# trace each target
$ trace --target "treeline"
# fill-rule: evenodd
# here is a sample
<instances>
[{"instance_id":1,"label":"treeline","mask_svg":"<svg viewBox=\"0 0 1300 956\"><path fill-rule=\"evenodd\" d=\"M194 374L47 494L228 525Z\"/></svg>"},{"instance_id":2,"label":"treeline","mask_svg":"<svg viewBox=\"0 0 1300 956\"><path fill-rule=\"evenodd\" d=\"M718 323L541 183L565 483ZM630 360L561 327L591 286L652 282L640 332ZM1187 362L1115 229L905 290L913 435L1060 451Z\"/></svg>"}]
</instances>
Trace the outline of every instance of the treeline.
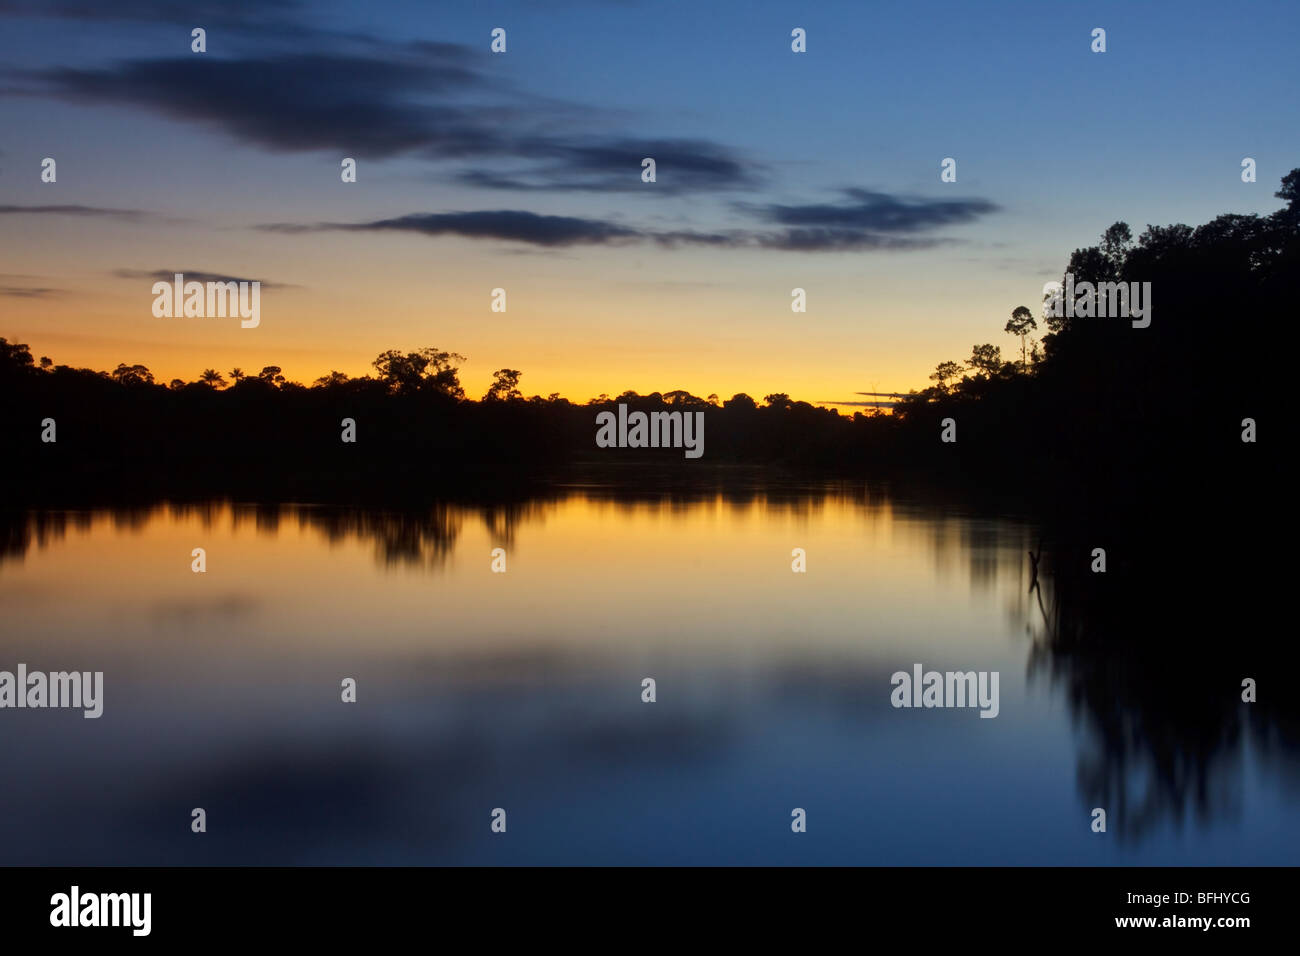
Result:
<instances>
[{"instance_id":1,"label":"treeline","mask_svg":"<svg viewBox=\"0 0 1300 956\"><path fill-rule=\"evenodd\" d=\"M268 495L299 479L440 484L508 477L525 481L573 467L649 462L683 469L742 463L829 475L902 473L1033 498L1100 489L1106 501L1144 482L1227 478L1259 446L1241 442L1244 419L1271 432L1284 372L1272 362L1274 329L1293 312L1293 283L1300 275L1300 169L1287 174L1277 195L1287 205L1271 216L1224 215L1202 226L1149 226L1135 241L1126 223L1112 225L1097 246L1075 250L1066 266L1075 283L1150 283L1149 326L1140 329L1124 318L1068 318L1018 306L1004 327L1016 350L1006 361L995 343L977 344L968 359L940 362L929 386L899 401L892 414L843 414L779 394L702 398L683 391L601 396L579 405L557 395L524 397L519 369L499 369L486 395L468 399L458 377L463 356L433 348L383 352L372 362L373 373L356 379L335 371L308 386L288 381L276 365L251 374L204 369L195 381L161 384L145 366L122 364L107 373L64 366L0 338L0 399L6 412L0 435L6 484L39 488L54 483L193 488L197 492L263 489ZM622 403L637 411L705 411L704 457L688 461L675 449L599 449L595 444L596 414ZM342 440L350 419L356 442Z\"/></svg>"},{"instance_id":2,"label":"treeline","mask_svg":"<svg viewBox=\"0 0 1300 956\"><path fill-rule=\"evenodd\" d=\"M525 397L519 389L521 372L502 368L481 400L467 399L459 379L461 356L429 347L410 352L386 351L373 360L374 374L353 378L336 371L307 386L286 380L279 367L269 366L254 375L205 369L196 381L159 384L145 366L124 364L107 373L34 360L29 347L0 340L0 394L8 411L2 437L11 483L122 486L136 484L204 493L232 491L277 494L311 482L448 485L489 480L519 484L579 467L659 462L666 467L687 463L681 449L600 449L595 444L597 412L626 404L630 411L706 411L705 461L841 469L855 459L854 420L776 393L759 402L746 395L701 398L683 391L598 397L579 405L557 395Z\"/></svg>"},{"instance_id":3,"label":"treeline","mask_svg":"<svg viewBox=\"0 0 1300 956\"><path fill-rule=\"evenodd\" d=\"M1203 485L1207 478L1228 476L1262 446L1278 447L1281 389L1286 373L1276 366L1278 328L1294 311L1296 281L1300 274L1300 170L1291 171L1276 194L1287 205L1270 216L1228 214L1200 226L1149 226L1134 240L1128 224L1114 223L1096 246L1074 250L1065 269L1075 283L1150 283L1149 326L1137 327L1126 318L1048 316L1039 320L1028 308L1017 308L1004 328L1022 343L1011 361L1004 361L995 344L976 345L968 361L940 363L931 378L936 384L901 401L895 413L906 434L906 456L913 461L949 459L974 473L1022 474L1047 480L1068 475L1119 490L1150 479ZM955 422L958 442L946 449L932 441L948 417ZM1242 442L1246 419L1254 422L1258 443ZM1024 343L1036 330L1044 334L1031 351Z\"/></svg>"}]
</instances>

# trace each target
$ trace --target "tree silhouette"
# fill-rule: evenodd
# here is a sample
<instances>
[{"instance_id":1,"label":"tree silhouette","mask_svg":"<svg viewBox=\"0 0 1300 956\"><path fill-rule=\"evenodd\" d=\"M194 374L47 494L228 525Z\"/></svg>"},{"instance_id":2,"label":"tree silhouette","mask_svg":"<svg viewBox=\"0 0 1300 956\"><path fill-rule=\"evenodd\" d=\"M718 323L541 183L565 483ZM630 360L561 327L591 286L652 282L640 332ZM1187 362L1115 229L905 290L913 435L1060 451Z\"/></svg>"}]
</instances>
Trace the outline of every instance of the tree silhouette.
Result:
<instances>
[{"instance_id":1,"label":"tree silhouette","mask_svg":"<svg viewBox=\"0 0 1300 956\"><path fill-rule=\"evenodd\" d=\"M501 369L493 372L494 380L483 397L483 401L497 401L522 399L522 394L517 387L522 374L520 370L506 369Z\"/></svg>"},{"instance_id":2,"label":"tree silhouette","mask_svg":"<svg viewBox=\"0 0 1300 956\"><path fill-rule=\"evenodd\" d=\"M388 385L391 391L401 394L409 394L424 391L462 399L465 393L459 382L457 366L453 363L466 361L465 356L428 347L411 352L403 353L397 350L388 350L380 354L372 363L382 381Z\"/></svg>"},{"instance_id":3,"label":"tree silhouette","mask_svg":"<svg viewBox=\"0 0 1300 956\"><path fill-rule=\"evenodd\" d=\"M1118 276L1125 262L1132 240L1132 234L1128 224L1121 221L1115 223L1106 229L1102 236L1100 248L1102 254L1110 265L1111 276Z\"/></svg>"},{"instance_id":4,"label":"tree silhouette","mask_svg":"<svg viewBox=\"0 0 1300 956\"><path fill-rule=\"evenodd\" d=\"M263 367L258 376L259 380L273 386L283 385L286 380L282 373L282 369L278 366L271 365Z\"/></svg>"},{"instance_id":5,"label":"tree silhouette","mask_svg":"<svg viewBox=\"0 0 1300 956\"><path fill-rule=\"evenodd\" d=\"M110 373L110 377L119 384L131 386L150 385L154 384L154 376L146 366L138 364L129 366L121 362L114 371Z\"/></svg>"},{"instance_id":6,"label":"tree silhouette","mask_svg":"<svg viewBox=\"0 0 1300 956\"><path fill-rule=\"evenodd\" d=\"M991 344L982 344L973 346L972 355L967 364L973 369L992 377L1000 371L1003 365L1001 357L1000 348Z\"/></svg>"},{"instance_id":7,"label":"tree silhouette","mask_svg":"<svg viewBox=\"0 0 1300 956\"><path fill-rule=\"evenodd\" d=\"M216 388L220 388L224 387L226 383L222 374L214 369L209 368L204 370L199 377L199 381L210 387Z\"/></svg>"},{"instance_id":8,"label":"tree silhouette","mask_svg":"<svg viewBox=\"0 0 1300 956\"><path fill-rule=\"evenodd\" d=\"M1020 336L1022 344L1022 371L1027 371L1026 345L1025 341L1030 331L1036 329L1037 325L1030 309L1021 305L1014 310L1004 329L1007 333Z\"/></svg>"},{"instance_id":9,"label":"tree silhouette","mask_svg":"<svg viewBox=\"0 0 1300 956\"><path fill-rule=\"evenodd\" d=\"M938 364L934 372L928 377L932 380L937 381L940 391L947 391L947 381L954 379L962 373L964 367L961 363L953 361L946 361Z\"/></svg>"},{"instance_id":10,"label":"tree silhouette","mask_svg":"<svg viewBox=\"0 0 1300 956\"><path fill-rule=\"evenodd\" d=\"M332 370L328 375L322 376L315 380L314 387L325 388L329 388L338 387L347 384L350 380L347 374L336 370Z\"/></svg>"},{"instance_id":11,"label":"tree silhouette","mask_svg":"<svg viewBox=\"0 0 1300 956\"><path fill-rule=\"evenodd\" d=\"M0 376L19 375L33 366L33 358L29 346L21 343L8 343L7 339L0 337Z\"/></svg>"}]
</instances>

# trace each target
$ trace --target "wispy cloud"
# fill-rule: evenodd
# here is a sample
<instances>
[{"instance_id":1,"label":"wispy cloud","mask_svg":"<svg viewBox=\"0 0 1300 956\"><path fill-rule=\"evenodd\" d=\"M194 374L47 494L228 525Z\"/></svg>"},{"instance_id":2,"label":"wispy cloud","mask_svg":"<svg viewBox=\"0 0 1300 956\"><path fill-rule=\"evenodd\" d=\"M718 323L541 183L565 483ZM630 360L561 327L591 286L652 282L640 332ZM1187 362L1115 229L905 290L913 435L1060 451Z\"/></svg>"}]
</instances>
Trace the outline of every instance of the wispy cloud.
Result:
<instances>
[{"instance_id":1,"label":"wispy cloud","mask_svg":"<svg viewBox=\"0 0 1300 956\"><path fill-rule=\"evenodd\" d=\"M303 10L300 0L256 0L250 3L239 0L116 0L110 3L97 0L0 0L0 16L91 21L122 21L211 24L220 26L249 28L276 23L291 24L291 18Z\"/></svg>"},{"instance_id":2,"label":"wispy cloud","mask_svg":"<svg viewBox=\"0 0 1300 956\"><path fill-rule=\"evenodd\" d=\"M476 85L476 76L448 53L433 61L390 59L345 54L295 53L238 59L179 58L130 61L104 69L60 68L39 73L49 95L81 103L121 103L217 127L238 139L276 151L338 149L381 158L418 150L447 157L497 152L506 149L505 137L468 108L417 102L413 94L454 93Z\"/></svg>"},{"instance_id":3,"label":"wispy cloud","mask_svg":"<svg viewBox=\"0 0 1300 956\"><path fill-rule=\"evenodd\" d=\"M117 278L142 280L172 282L178 273L183 275L185 281L210 282L248 282L259 281L262 289L286 289L299 288L295 285L262 279L253 279L203 271L175 269L143 270L121 268L111 271L111 275Z\"/></svg>"},{"instance_id":4,"label":"wispy cloud","mask_svg":"<svg viewBox=\"0 0 1300 956\"><path fill-rule=\"evenodd\" d=\"M792 227L856 231L875 233L909 233L973 221L979 217L1000 210L997 205L985 199L950 199L940 200L913 198L857 188L844 188L840 193L847 201L836 203L821 203L798 205L769 204L757 205L738 203L736 207L749 214L773 223Z\"/></svg>"},{"instance_id":5,"label":"wispy cloud","mask_svg":"<svg viewBox=\"0 0 1300 956\"><path fill-rule=\"evenodd\" d=\"M474 161L474 169L455 174L463 184L495 190L603 191L640 187L641 162L646 156L656 159L661 194L750 188L759 182L760 167L729 147L703 139L623 137L605 132L601 111L511 88L503 81L476 68L483 58L464 45L423 41L396 44L367 37L339 35L330 43L318 40L312 53L294 49L234 58L185 56L159 59L132 59L101 68L60 67L7 73L27 94L85 104L116 104L211 127L249 145L275 152L328 150L377 160L409 155L437 161Z\"/></svg>"},{"instance_id":6,"label":"wispy cloud","mask_svg":"<svg viewBox=\"0 0 1300 956\"><path fill-rule=\"evenodd\" d=\"M968 222L998 209L993 203L978 199L933 201L901 198L858 190L845 190L849 203L800 206L744 206L745 211L772 224L768 227L705 231L692 229L656 230L601 219L540 214L521 210L495 210L416 214L355 223L277 223L258 226L260 230L290 234L323 231L404 231L430 236L446 236L518 242L537 246L620 245L636 242L652 242L666 248L695 247L817 252L908 251L932 248L957 241L950 238L924 234L944 224Z\"/></svg>"},{"instance_id":7,"label":"wispy cloud","mask_svg":"<svg viewBox=\"0 0 1300 956\"><path fill-rule=\"evenodd\" d=\"M598 192L653 189L655 193L666 194L758 188L765 172L757 162L741 158L735 150L707 140L628 138L574 142L543 138L520 141L518 151L530 158L530 163L505 172L478 168L463 171L456 177L463 185L507 191L575 191ZM655 160L656 179L652 188L641 181L642 163L646 157Z\"/></svg>"},{"instance_id":8,"label":"wispy cloud","mask_svg":"<svg viewBox=\"0 0 1300 956\"><path fill-rule=\"evenodd\" d=\"M266 231L293 233L324 230L375 231L406 231L430 236L455 235L470 238L514 241L543 246L566 246L580 244L607 244L643 238L637 230L603 221L576 217L548 215L516 210L499 210L453 213L425 213L358 223L322 223L313 225L271 224L259 227Z\"/></svg>"},{"instance_id":9,"label":"wispy cloud","mask_svg":"<svg viewBox=\"0 0 1300 956\"><path fill-rule=\"evenodd\" d=\"M154 218L152 214L141 210L133 210L106 208L72 204L66 205L0 205L0 215L57 215L114 219L126 221L141 221Z\"/></svg>"},{"instance_id":10,"label":"wispy cloud","mask_svg":"<svg viewBox=\"0 0 1300 956\"><path fill-rule=\"evenodd\" d=\"M65 290L53 288L35 287L0 286L0 297L23 298L46 298L57 297L65 294Z\"/></svg>"}]
</instances>

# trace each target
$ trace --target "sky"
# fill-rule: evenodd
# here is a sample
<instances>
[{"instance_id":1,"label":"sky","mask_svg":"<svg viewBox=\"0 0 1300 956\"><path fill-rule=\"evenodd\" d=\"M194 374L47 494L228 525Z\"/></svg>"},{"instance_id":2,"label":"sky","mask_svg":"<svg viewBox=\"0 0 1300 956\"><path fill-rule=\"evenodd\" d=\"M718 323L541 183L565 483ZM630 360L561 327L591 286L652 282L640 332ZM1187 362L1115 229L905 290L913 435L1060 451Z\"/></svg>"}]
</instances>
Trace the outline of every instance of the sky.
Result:
<instances>
[{"instance_id":1,"label":"sky","mask_svg":"<svg viewBox=\"0 0 1300 956\"><path fill-rule=\"evenodd\" d=\"M1016 305L1038 306L1044 283L1060 278L1072 249L1093 244L1109 224L1199 223L1225 212L1269 214L1281 176L1299 164L1300 3L1186 3L644 2L637 0L442 3L0 0L0 334L62 364L107 368L141 362L160 380L278 364L289 379L309 382L333 369L359 376L380 351L431 346L468 356L460 376L469 396L482 395L497 368L521 369L524 393L571 397L686 389L698 395L783 392L816 403L863 401L858 392L921 389L937 362L967 359L975 342L1019 349L1002 328ZM262 281L259 326L223 318L155 318L154 276L182 272ZM356 159L357 182L341 182L343 158ZM206 30L206 53L191 52L193 27ZM1257 161L1257 182L1241 181L1243 158ZM56 159L56 182L41 181L43 158ZM956 182L940 181L943 159L956 160ZM807 312L791 311L794 288L805 289ZM806 52L791 51L793 29L806 30ZM643 158L655 158L655 183L642 182ZM491 51L493 29L505 29L505 53ZM1092 52L1094 28L1106 30L1106 52ZM491 311L496 288L506 290L506 311Z\"/></svg>"}]
</instances>

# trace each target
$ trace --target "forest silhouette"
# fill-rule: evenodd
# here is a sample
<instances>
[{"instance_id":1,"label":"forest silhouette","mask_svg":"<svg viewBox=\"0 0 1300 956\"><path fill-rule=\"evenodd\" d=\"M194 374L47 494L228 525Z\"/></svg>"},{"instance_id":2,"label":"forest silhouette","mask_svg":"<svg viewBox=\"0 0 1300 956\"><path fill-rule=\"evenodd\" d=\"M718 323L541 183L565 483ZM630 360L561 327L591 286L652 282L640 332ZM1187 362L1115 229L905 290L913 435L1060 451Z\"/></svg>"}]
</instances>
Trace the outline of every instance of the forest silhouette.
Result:
<instances>
[{"instance_id":1,"label":"forest silhouette","mask_svg":"<svg viewBox=\"0 0 1300 956\"><path fill-rule=\"evenodd\" d=\"M1284 208L1269 216L1227 214L1199 226L1149 226L1135 240L1124 222L1108 228L1098 245L1073 251L1065 269L1077 282L1149 282L1154 290L1153 321L1144 329L1119 318L1042 318L1042 310L1017 305L1003 329L1012 337L1010 361L995 343L976 343L968 359L940 361L929 385L899 400L892 411L843 414L780 394L702 398L683 391L603 395L579 405L559 395L524 397L519 369L500 369L484 397L467 398L457 374L464 356L434 348L383 351L372 363L373 373L355 379L335 371L309 385L288 381L276 365L251 373L203 369L194 381L157 382L147 367L122 363L110 372L71 368L0 338L0 398L7 413L0 446L5 454L4 483L17 493L94 487L204 493L281 493L331 482L349 486L411 484L426 488L494 480L527 483L566 469L651 462L672 469L743 465L822 475L903 474L1031 497L1056 497L1064 486L1126 497L1137 480L1234 474L1234 464L1257 448L1239 439L1246 418L1263 428L1279 378L1260 348L1266 337L1248 334L1242 325L1287 314L1300 267L1300 169L1282 180ZM620 403L635 411L706 411L707 442L704 460L684 462L678 450L596 448L595 414ZM356 443L341 441L344 418L355 421ZM55 420L57 442L42 442L45 419ZM955 423L955 442L940 441L946 418Z\"/></svg>"}]
</instances>

